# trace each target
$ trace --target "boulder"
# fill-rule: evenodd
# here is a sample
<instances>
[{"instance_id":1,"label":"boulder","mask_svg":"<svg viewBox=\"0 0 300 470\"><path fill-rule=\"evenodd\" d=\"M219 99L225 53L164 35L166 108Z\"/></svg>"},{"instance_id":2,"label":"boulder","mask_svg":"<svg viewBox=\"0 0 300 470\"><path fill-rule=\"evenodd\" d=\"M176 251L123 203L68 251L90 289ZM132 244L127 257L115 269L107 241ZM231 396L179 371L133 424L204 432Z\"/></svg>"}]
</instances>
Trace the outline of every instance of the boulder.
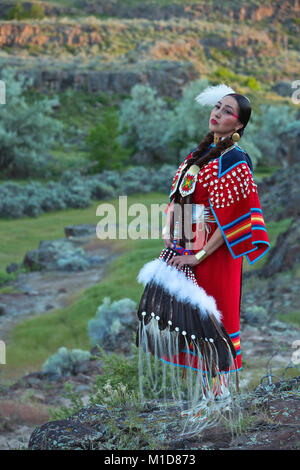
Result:
<instances>
[{"instance_id":1,"label":"boulder","mask_svg":"<svg viewBox=\"0 0 300 470\"><path fill-rule=\"evenodd\" d=\"M106 449L99 441L103 433L92 427L84 422L79 422L81 421L75 417L62 420L58 420L46 423L40 427L36 428L31 435L28 446L28 450L88 450L95 447L99 450ZM94 406L86 411L86 415L94 415L99 411L97 406Z\"/></svg>"},{"instance_id":2,"label":"boulder","mask_svg":"<svg viewBox=\"0 0 300 470\"><path fill-rule=\"evenodd\" d=\"M30 271L45 270L49 271L54 270L66 271L70 272L83 271L101 264L105 259L103 256L87 254L84 249L78 246L70 240L60 239L61 240L47 241L41 241L38 249L27 252L24 258L23 263Z\"/></svg>"}]
</instances>

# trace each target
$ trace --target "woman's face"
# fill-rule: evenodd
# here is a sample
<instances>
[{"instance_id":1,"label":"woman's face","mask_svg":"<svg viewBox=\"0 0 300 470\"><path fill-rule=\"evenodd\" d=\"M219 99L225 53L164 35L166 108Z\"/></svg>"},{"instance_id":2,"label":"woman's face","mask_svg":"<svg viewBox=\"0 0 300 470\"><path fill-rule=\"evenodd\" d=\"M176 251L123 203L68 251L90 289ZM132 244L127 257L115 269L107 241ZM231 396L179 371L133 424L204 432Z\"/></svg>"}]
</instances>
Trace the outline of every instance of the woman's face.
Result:
<instances>
[{"instance_id":1,"label":"woman's face","mask_svg":"<svg viewBox=\"0 0 300 470\"><path fill-rule=\"evenodd\" d=\"M238 117L239 111L239 107L237 101L233 97L229 96L225 96L215 105L210 114L209 129L217 135L221 137L225 137L231 135L239 129L243 127L243 124L239 121Z\"/></svg>"}]
</instances>

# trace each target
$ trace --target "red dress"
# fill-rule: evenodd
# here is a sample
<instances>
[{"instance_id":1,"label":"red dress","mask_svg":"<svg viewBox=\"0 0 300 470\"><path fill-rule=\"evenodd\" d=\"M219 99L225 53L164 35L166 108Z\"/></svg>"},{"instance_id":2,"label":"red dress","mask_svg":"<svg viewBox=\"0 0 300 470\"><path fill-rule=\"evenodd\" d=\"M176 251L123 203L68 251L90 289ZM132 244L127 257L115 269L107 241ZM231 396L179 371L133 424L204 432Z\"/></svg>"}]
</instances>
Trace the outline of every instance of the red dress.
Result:
<instances>
[{"instance_id":1,"label":"red dress","mask_svg":"<svg viewBox=\"0 0 300 470\"><path fill-rule=\"evenodd\" d=\"M252 165L249 156L236 146L204 166L196 177L194 181L186 174L180 185L182 195L185 189L189 192L191 187L194 183L192 203L205 205L206 211L206 219L207 235L204 244L209 240L217 228L221 229L225 242L210 255L193 268L197 283L204 289L208 295L213 296L222 317L222 322L235 347L237 355L234 367L231 371L242 369L240 342L240 315L243 255L246 255L248 261L252 264L267 252L270 246L255 185L251 172ZM183 351L175 358L163 358L166 362L185 367L187 363L192 364L190 355L194 352ZM174 177L170 195L170 201L174 198L184 163L190 158L191 153L180 166ZM193 368L198 369L196 357ZM196 224L191 227L196 231ZM198 252L201 247L193 252Z\"/></svg>"}]
</instances>

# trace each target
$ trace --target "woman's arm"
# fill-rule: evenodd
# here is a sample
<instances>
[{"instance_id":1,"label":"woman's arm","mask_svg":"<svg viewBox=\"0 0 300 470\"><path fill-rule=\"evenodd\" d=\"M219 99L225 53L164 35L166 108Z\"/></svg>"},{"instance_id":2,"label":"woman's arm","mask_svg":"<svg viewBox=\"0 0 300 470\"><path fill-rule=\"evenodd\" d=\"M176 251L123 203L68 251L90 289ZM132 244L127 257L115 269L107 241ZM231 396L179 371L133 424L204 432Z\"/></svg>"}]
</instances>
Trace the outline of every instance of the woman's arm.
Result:
<instances>
[{"instance_id":1,"label":"woman's arm","mask_svg":"<svg viewBox=\"0 0 300 470\"><path fill-rule=\"evenodd\" d=\"M213 234L209 240L203 248L204 250L207 254L207 256L211 255L214 251L220 247L225 241L225 240L221 231L219 227L218 227Z\"/></svg>"},{"instance_id":2,"label":"woman's arm","mask_svg":"<svg viewBox=\"0 0 300 470\"><path fill-rule=\"evenodd\" d=\"M194 255L190 255L186 256L186 255L175 257L168 261L168 265L175 266L175 265L180 268L184 265L195 266L197 265L209 256L222 245L225 241L222 233L219 227L218 227L204 247L202 248L206 253L206 255L202 257L200 261Z\"/></svg>"}]
</instances>

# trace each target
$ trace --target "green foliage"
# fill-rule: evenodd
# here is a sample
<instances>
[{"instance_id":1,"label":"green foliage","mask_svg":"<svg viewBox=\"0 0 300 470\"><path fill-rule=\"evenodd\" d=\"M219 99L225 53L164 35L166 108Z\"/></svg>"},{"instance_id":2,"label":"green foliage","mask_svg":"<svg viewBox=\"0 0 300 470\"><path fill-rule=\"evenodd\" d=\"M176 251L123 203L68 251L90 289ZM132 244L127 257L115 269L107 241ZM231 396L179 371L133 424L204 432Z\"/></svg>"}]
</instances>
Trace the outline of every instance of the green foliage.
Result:
<instances>
[{"instance_id":1,"label":"green foliage","mask_svg":"<svg viewBox=\"0 0 300 470\"><path fill-rule=\"evenodd\" d=\"M89 135L86 140L90 159L95 162L94 172L106 169L119 169L128 164L131 149L122 147L117 139L118 135L118 117L114 108L110 108L102 112L102 121L96 127L92 128Z\"/></svg>"},{"instance_id":2,"label":"green foliage","mask_svg":"<svg viewBox=\"0 0 300 470\"><path fill-rule=\"evenodd\" d=\"M66 419L70 417L81 410L85 406L80 394L74 391L74 386L68 382L64 384L65 392L62 396L70 401L70 406L62 406L54 410L50 408L48 410L51 421L55 420L59 420Z\"/></svg>"},{"instance_id":3,"label":"green foliage","mask_svg":"<svg viewBox=\"0 0 300 470\"><path fill-rule=\"evenodd\" d=\"M108 379L107 384L102 384L99 389L99 383L94 388L93 394L90 398L91 404L98 404L106 406L110 408L118 408L127 409L136 408L140 407L140 402L137 391L128 391L128 385L120 382L112 386L111 379Z\"/></svg>"},{"instance_id":4,"label":"green foliage","mask_svg":"<svg viewBox=\"0 0 300 470\"><path fill-rule=\"evenodd\" d=\"M29 105L24 96L24 92L33 84L33 79L26 79L25 75L20 75L16 78L14 68L7 68L1 70L1 80L4 80L6 91L6 103L1 105L0 124L0 170L14 177L23 177L44 175L47 171L48 161L51 157L49 150L60 136L62 128L62 124L50 116L53 111L52 105L57 104L57 99L51 100L47 98L41 100L37 100L33 103Z\"/></svg>"},{"instance_id":5,"label":"green foliage","mask_svg":"<svg viewBox=\"0 0 300 470\"><path fill-rule=\"evenodd\" d=\"M176 167L164 164L161 169L145 168L141 166L128 168L122 173L110 170L105 170L101 173L93 175L83 176L77 171L64 171L59 182L49 181L46 185L39 182L33 182L23 185L11 181L0 185L0 217L11 218L20 218L26 216L37 217L45 212L61 210L68 208L83 208L91 206L93 200L105 200L114 198L120 195L128 195L141 193L145 194L155 190L164 193L168 193Z\"/></svg>"},{"instance_id":6,"label":"green foliage","mask_svg":"<svg viewBox=\"0 0 300 470\"><path fill-rule=\"evenodd\" d=\"M139 163L165 160L164 149L164 136L168 129L169 125L169 120L172 114L167 108L166 102L161 98L157 96L157 91L149 86L141 85L136 85L132 88L131 95L131 99L127 99L122 102L120 110L119 134L119 141L125 147L129 147L133 148L135 152L139 152Z\"/></svg>"},{"instance_id":7,"label":"green foliage","mask_svg":"<svg viewBox=\"0 0 300 470\"><path fill-rule=\"evenodd\" d=\"M231 70L223 66L218 68L217 69L213 74L212 77L219 79L217 80L222 80L228 83L237 83L241 85L241 86L245 86L250 88L255 91L257 91L261 88L255 77L251 76L248 76L237 74Z\"/></svg>"},{"instance_id":8,"label":"green foliage","mask_svg":"<svg viewBox=\"0 0 300 470\"><path fill-rule=\"evenodd\" d=\"M79 178L75 171L71 174L72 178L68 181L67 176L70 172L65 172L62 177L61 182L50 182L44 185L38 182L31 182L26 185L22 185L12 182L5 183L0 186L0 216L10 218L19 218L25 216L36 217L47 211L60 210L70 207L77 208L87 207L92 204L91 197L91 191L90 186L86 184L84 180Z\"/></svg>"},{"instance_id":9,"label":"green foliage","mask_svg":"<svg viewBox=\"0 0 300 470\"><path fill-rule=\"evenodd\" d=\"M270 105L262 104L257 114L256 112L252 139L261 153L267 161L275 163L274 159L278 159L278 154L283 146L283 142L287 143L286 147L287 149L289 139L300 132L300 122L297 118L297 110L287 105ZM271 151L270 150L270 142L272 142Z\"/></svg>"},{"instance_id":10,"label":"green foliage","mask_svg":"<svg viewBox=\"0 0 300 470\"><path fill-rule=\"evenodd\" d=\"M298 311L294 311L282 314L278 314L277 317L280 321L291 324L297 328L299 328L300 326L300 314L299 309Z\"/></svg>"},{"instance_id":11,"label":"green foliage","mask_svg":"<svg viewBox=\"0 0 300 470\"><path fill-rule=\"evenodd\" d=\"M98 397L94 403L103 403L103 391L108 382L113 389L117 388L120 383L126 386L126 391L133 394L141 400L140 392L139 361L146 358L145 353L140 351L133 343L132 355L126 356L114 353L105 353L103 349L99 347L99 356L103 365L102 374L95 377L96 385L96 389L98 389ZM162 398L167 394L171 399L172 393L172 376L171 369L149 353L147 353L149 364L151 365L152 371L156 369L156 382L162 384L165 379L166 389L160 388L154 390L150 375L148 374L147 367L143 368L143 396L145 399ZM182 383L182 393L187 393L188 384ZM155 365L155 360L159 363ZM142 359L140 356L142 353Z\"/></svg>"},{"instance_id":12,"label":"green foliage","mask_svg":"<svg viewBox=\"0 0 300 470\"><path fill-rule=\"evenodd\" d=\"M139 357L137 347L133 351L133 355L129 357L114 353L105 353L105 351L98 346L100 359L103 364L103 369L101 375L97 375L95 378L97 389L102 390L109 381L113 389L120 383L125 384L129 392L135 392L139 389L138 370L138 363Z\"/></svg>"},{"instance_id":13,"label":"green foliage","mask_svg":"<svg viewBox=\"0 0 300 470\"><path fill-rule=\"evenodd\" d=\"M112 302L109 297L105 297L102 304L98 308L95 317L88 321L88 334L93 345L101 344L104 338L111 335L118 335L122 327L123 327L131 323L131 313L135 311L137 307L135 302L128 298L126 298Z\"/></svg>"},{"instance_id":14,"label":"green foliage","mask_svg":"<svg viewBox=\"0 0 300 470\"><path fill-rule=\"evenodd\" d=\"M183 159L190 153L193 148L197 147L198 143L204 138L208 131L208 124L210 111L210 107L201 107L195 100L196 96L202 92L211 83L206 79L202 79L190 83L184 90L182 98L177 105L169 120L168 127L164 137L164 143L170 146L172 145L176 153L179 153L179 161Z\"/></svg>"},{"instance_id":15,"label":"green foliage","mask_svg":"<svg viewBox=\"0 0 300 470\"><path fill-rule=\"evenodd\" d=\"M81 364L85 361L90 359L91 355L88 351L84 351L80 349L75 349L69 350L65 347L60 347L58 352L48 358L46 362L43 364L42 369L43 372L53 374L60 376L68 376L72 375L77 374L80 369Z\"/></svg>"},{"instance_id":16,"label":"green foliage","mask_svg":"<svg viewBox=\"0 0 300 470\"><path fill-rule=\"evenodd\" d=\"M32 4L30 8L31 9L24 8L22 4L18 2L9 10L6 16L7 21L8 20L12 20L33 19L43 19L45 15L44 9L42 5L36 4Z\"/></svg>"}]
</instances>

